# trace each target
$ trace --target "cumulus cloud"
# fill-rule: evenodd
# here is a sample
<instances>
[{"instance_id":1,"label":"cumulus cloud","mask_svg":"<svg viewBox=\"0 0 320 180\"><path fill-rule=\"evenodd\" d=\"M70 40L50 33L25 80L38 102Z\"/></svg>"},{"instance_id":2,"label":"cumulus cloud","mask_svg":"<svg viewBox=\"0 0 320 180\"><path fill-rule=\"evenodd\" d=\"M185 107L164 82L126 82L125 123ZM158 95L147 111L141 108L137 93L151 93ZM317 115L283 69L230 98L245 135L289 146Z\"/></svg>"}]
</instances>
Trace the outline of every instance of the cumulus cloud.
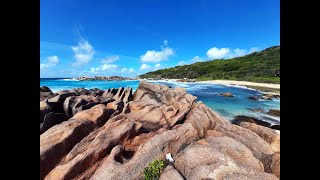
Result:
<instances>
[{"instance_id":1,"label":"cumulus cloud","mask_svg":"<svg viewBox=\"0 0 320 180\"><path fill-rule=\"evenodd\" d=\"M145 71L149 70L147 71L153 71L157 70L161 68L161 64L157 63L159 64L155 64L154 66L151 66L147 64L143 64L140 66L140 70Z\"/></svg>"},{"instance_id":2,"label":"cumulus cloud","mask_svg":"<svg viewBox=\"0 0 320 180\"><path fill-rule=\"evenodd\" d=\"M119 66L118 65L112 64L103 64L101 67L102 70L106 70L115 69Z\"/></svg>"},{"instance_id":3,"label":"cumulus cloud","mask_svg":"<svg viewBox=\"0 0 320 180\"><path fill-rule=\"evenodd\" d=\"M47 57L44 63L40 64L40 69L44 69L55 66L59 63L59 59L58 56L51 56Z\"/></svg>"},{"instance_id":4,"label":"cumulus cloud","mask_svg":"<svg viewBox=\"0 0 320 180\"><path fill-rule=\"evenodd\" d=\"M140 67L140 70L147 70L151 68L151 66L146 64L142 64Z\"/></svg>"},{"instance_id":5,"label":"cumulus cloud","mask_svg":"<svg viewBox=\"0 0 320 180\"><path fill-rule=\"evenodd\" d=\"M80 66L89 62L93 57L95 53L93 46L86 40L82 39L78 42L78 44L77 46L73 46L71 47L73 52L74 52L74 56L76 60L76 62L72 64L75 66Z\"/></svg>"},{"instance_id":6,"label":"cumulus cloud","mask_svg":"<svg viewBox=\"0 0 320 180\"><path fill-rule=\"evenodd\" d=\"M180 66L194 63L199 62L201 62L205 60L199 57L200 56L195 56L195 57L188 61L184 61L184 60L178 62L177 65Z\"/></svg>"},{"instance_id":7,"label":"cumulus cloud","mask_svg":"<svg viewBox=\"0 0 320 180\"><path fill-rule=\"evenodd\" d=\"M131 73L129 74L134 73L137 72L132 68L126 69L128 68L125 68L121 69L121 72L124 73Z\"/></svg>"},{"instance_id":8,"label":"cumulus cloud","mask_svg":"<svg viewBox=\"0 0 320 180\"><path fill-rule=\"evenodd\" d=\"M165 45L163 46L167 46L168 44L168 40L164 40L163 44Z\"/></svg>"},{"instance_id":9,"label":"cumulus cloud","mask_svg":"<svg viewBox=\"0 0 320 180\"><path fill-rule=\"evenodd\" d=\"M203 59L198 56L196 56L192 59L191 60L192 63L199 62L205 61Z\"/></svg>"},{"instance_id":10,"label":"cumulus cloud","mask_svg":"<svg viewBox=\"0 0 320 180\"><path fill-rule=\"evenodd\" d=\"M136 71L132 68L130 68L129 71L129 73L135 73Z\"/></svg>"},{"instance_id":11,"label":"cumulus cloud","mask_svg":"<svg viewBox=\"0 0 320 180\"><path fill-rule=\"evenodd\" d=\"M122 70L121 68L121 72L125 73L126 71L127 73L127 68L123 68Z\"/></svg>"},{"instance_id":12,"label":"cumulus cloud","mask_svg":"<svg viewBox=\"0 0 320 180\"><path fill-rule=\"evenodd\" d=\"M120 59L121 58L117 55L113 56L110 56L105 58L101 60L101 63L105 64L109 64L114 62Z\"/></svg>"},{"instance_id":13,"label":"cumulus cloud","mask_svg":"<svg viewBox=\"0 0 320 180\"><path fill-rule=\"evenodd\" d=\"M163 40L165 41L163 42L165 47L162 47L161 45L161 49L160 51L152 50L148 50L145 54L140 56L140 60L143 62L147 62L156 63L166 60L171 56L174 55L174 52L172 48L168 47L167 48L168 42L167 40Z\"/></svg>"},{"instance_id":14,"label":"cumulus cloud","mask_svg":"<svg viewBox=\"0 0 320 180\"><path fill-rule=\"evenodd\" d=\"M210 49L209 49L206 54L207 54L208 57L212 59L218 59L225 58L230 53L230 49L228 48L223 48L219 49L219 48L214 47Z\"/></svg>"},{"instance_id":15,"label":"cumulus cloud","mask_svg":"<svg viewBox=\"0 0 320 180\"><path fill-rule=\"evenodd\" d=\"M249 50L242 49L238 48L231 50L233 49L227 48L221 48L213 47L207 51L207 54L208 58L213 59L231 58L236 57L242 56L258 51L258 48L252 48Z\"/></svg>"},{"instance_id":16,"label":"cumulus cloud","mask_svg":"<svg viewBox=\"0 0 320 180\"><path fill-rule=\"evenodd\" d=\"M184 61L180 61L176 64L179 66L180 66L188 64L188 62Z\"/></svg>"},{"instance_id":17,"label":"cumulus cloud","mask_svg":"<svg viewBox=\"0 0 320 180\"><path fill-rule=\"evenodd\" d=\"M101 66L94 68L93 66L91 69L91 73L95 74L102 73L104 71L108 71L106 70L112 71L118 68L118 65L112 64L104 64L100 65Z\"/></svg>"}]
</instances>

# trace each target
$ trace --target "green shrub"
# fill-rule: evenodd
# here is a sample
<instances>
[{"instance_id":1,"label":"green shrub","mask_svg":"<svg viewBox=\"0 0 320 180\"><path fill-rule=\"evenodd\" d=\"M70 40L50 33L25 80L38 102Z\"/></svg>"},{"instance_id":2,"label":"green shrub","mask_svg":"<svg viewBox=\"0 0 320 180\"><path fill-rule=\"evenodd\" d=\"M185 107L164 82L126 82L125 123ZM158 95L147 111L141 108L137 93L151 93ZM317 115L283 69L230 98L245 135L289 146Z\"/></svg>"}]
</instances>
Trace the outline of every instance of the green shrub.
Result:
<instances>
[{"instance_id":1,"label":"green shrub","mask_svg":"<svg viewBox=\"0 0 320 180\"><path fill-rule=\"evenodd\" d=\"M144 179L147 180L155 180L159 179L160 174L164 167L164 161L162 160L155 160L153 163L149 164L149 166L144 169Z\"/></svg>"}]
</instances>

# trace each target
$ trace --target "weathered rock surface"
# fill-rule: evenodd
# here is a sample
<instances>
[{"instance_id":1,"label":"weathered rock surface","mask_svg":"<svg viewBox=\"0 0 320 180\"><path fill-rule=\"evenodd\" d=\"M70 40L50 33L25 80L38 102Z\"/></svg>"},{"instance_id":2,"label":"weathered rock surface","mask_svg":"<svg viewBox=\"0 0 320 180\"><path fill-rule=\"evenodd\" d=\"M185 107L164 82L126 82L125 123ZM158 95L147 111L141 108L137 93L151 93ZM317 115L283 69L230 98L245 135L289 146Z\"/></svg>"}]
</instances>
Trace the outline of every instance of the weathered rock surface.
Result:
<instances>
[{"instance_id":1,"label":"weathered rock surface","mask_svg":"<svg viewBox=\"0 0 320 180\"><path fill-rule=\"evenodd\" d=\"M171 165L168 165L163 171L160 176L159 179L160 180L184 180L184 179L180 173Z\"/></svg>"},{"instance_id":2,"label":"weathered rock surface","mask_svg":"<svg viewBox=\"0 0 320 180\"><path fill-rule=\"evenodd\" d=\"M270 109L267 113L268 115L280 117L280 110L278 109Z\"/></svg>"},{"instance_id":3,"label":"weathered rock surface","mask_svg":"<svg viewBox=\"0 0 320 180\"><path fill-rule=\"evenodd\" d=\"M68 120L68 117L63 113L57 113L49 112L49 113L45 115L44 120L40 129L40 134L41 134L50 128L55 125L63 122Z\"/></svg>"},{"instance_id":4,"label":"weathered rock surface","mask_svg":"<svg viewBox=\"0 0 320 180\"><path fill-rule=\"evenodd\" d=\"M261 179L277 179L276 176L265 173L263 165L259 160L255 158L250 150L243 144L239 142L234 139L227 137L215 137L209 136L205 139L202 139L191 145L187 147L177 155L174 165L179 172L187 179L238 179L232 176L236 174L240 175L246 179L253 179L252 176L257 176Z\"/></svg>"},{"instance_id":5,"label":"weathered rock surface","mask_svg":"<svg viewBox=\"0 0 320 180\"><path fill-rule=\"evenodd\" d=\"M105 91L76 89L72 91L61 91L54 99L50 98L50 102L61 103L63 94L73 94L63 99L63 112L71 118L67 121L55 125L40 135L40 179L53 180L82 179L103 180L142 179L144 168L157 159L165 159L165 155L170 153L175 161L172 165L168 165L161 174L160 179L250 179L278 179L280 172L280 150L278 142L280 138L277 132L268 128L242 121L238 121L238 125L232 124L206 106L201 102L195 102L196 97L186 93L185 89L178 88L172 89L163 85L153 84L141 81L138 88L132 96L132 88L109 89ZM51 105L48 98L48 105L46 101L41 102L43 111L49 109L52 114ZM98 104L85 110L80 108L90 103Z\"/></svg>"},{"instance_id":6,"label":"weathered rock surface","mask_svg":"<svg viewBox=\"0 0 320 180\"><path fill-rule=\"evenodd\" d=\"M234 97L234 95L232 93L228 92L224 93L219 94L226 97Z\"/></svg>"},{"instance_id":7,"label":"weathered rock surface","mask_svg":"<svg viewBox=\"0 0 320 180\"><path fill-rule=\"evenodd\" d=\"M279 133L275 130L265 127L255 124L246 122L242 122L241 121L240 126L250 130L251 131L255 133L263 139L268 143L269 143L273 151L276 152L280 153L280 133Z\"/></svg>"},{"instance_id":8,"label":"weathered rock surface","mask_svg":"<svg viewBox=\"0 0 320 180\"><path fill-rule=\"evenodd\" d=\"M114 95L107 97L102 96L105 92L105 91L96 88L88 90L84 88L77 88L75 89L58 91L57 93L52 93L48 87L40 87L40 123L43 123L45 115L51 112L57 114L63 113L70 119L77 113L84 110L89 109L98 104L102 104L107 105L116 100L116 105L120 107L115 109L113 116L121 113L123 109L128 103L132 98L133 94L132 93L132 88L123 88L107 90L106 92L110 92L114 92L115 95L119 91L119 95L115 98ZM54 122L63 122L58 120L57 120Z\"/></svg>"},{"instance_id":9,"label":"weathered rock surface","mask_svg":"<svg viewBox=\"0 0 320 180\"><path fill-rule=\"evenodd\" d=\"M258 101L260 99L258 97L254 96L249 96L248 99L254 100Z\"/></svg>"},{"instance_id":10,"label":"weathered rock surface","mask_svg":"<svg viewBox=\"0 0 320 180\"><path fill-rule=\"evenodd\" d=\"M240 125L241 122L248 122L261 125L266 127L270 127L272 125L268 122L264 121L251 117L240 115L238 117L237 115L233 121L234 124L239 125Z\"/></svg>"}]
</instances>

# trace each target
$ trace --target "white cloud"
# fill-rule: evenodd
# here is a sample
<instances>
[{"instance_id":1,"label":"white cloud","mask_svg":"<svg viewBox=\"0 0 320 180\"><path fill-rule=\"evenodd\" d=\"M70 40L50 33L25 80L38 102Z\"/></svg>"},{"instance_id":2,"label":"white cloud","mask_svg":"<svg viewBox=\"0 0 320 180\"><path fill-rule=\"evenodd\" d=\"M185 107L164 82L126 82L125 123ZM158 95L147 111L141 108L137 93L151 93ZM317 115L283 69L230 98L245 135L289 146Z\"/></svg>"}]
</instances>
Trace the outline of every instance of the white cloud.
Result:
<instances>
[{"instance_id":1,"label":"white cloud","mask_svg":"<svg viewBox=\"0 0 320 180\"><path fill-rule=\"evenodd\" d=\"M202 62L204 60L198 56L196 56L192 59L191 60L192 63L198 62Z\"/></svg>"},{"instance_id":2,"label":"white cloud","mask_svg":"<svg viewBox=\"0 0 320 180\"><path fill-rule=\"evenodd\" d=\"M136 71L132 68L130 68L129 71L129 73L135 73Z\"/></svg>"},{"instance_id":3,"label":"white cloud","mask_svg":"<svg viewBox=\"0 0 320 180\"><path fill-rule=\"evenodd\" d=\"M158 68L162 66L159 64L157 64L153 67Z\"/></svg>"},{"instance_id":4,"label":"white cloud","mask_svg":"<svg viewBox=\"0 0 320 180\"><path fill-rule=\"evenodd\" d=\"M177 65L180 66L188 64L186 61L179 61Z\"/></svg>"},{"instance_id":5,"label":"white cloud","mask_svg":"<svg viewBox=\"0 0 320 180\"><path fill-rule=\"evenodd\" d=\"M163 44L166 46L168 45L168 40L164 40Z\"/></svg>"},{"instance_id":6,"label":"white cloud","mask_svg":"<svg viewBox=\"0 0 320 180\"><path fill-rule=\"evenodd\" d=\"M95 68L93 67L92 67L90 72L94 74L102 73L104 71L108 71L106 70L111 71L116 70L118 67L118 65L112 64L104 64L100 65L101 66Z\"/></svg>"},{"instance_id":7,"label":"white cloud","mask_svg":"<svg viewBox=\"0 0 320 180\"><path fill-rule=\"evenodd\" d=\"M249 52L250 53L256 52L259 51L259 48L254 47L250 49Z\"/></svg>"},{"instance_id":8,"label":"white cloud","mask_svg":"<svg viewBox=\"0 0 320 180\"><path fill-rule=\"evenodd\" d=\"M86 40L82 39L78 42L78 45L76 46L72 46L72 49L74 53L74 58L75 56L76 62L72 64L75 66L80 66L89 62L93 57L95 53L93 46Z\"/></svg>"},{"instance_id":9,"label":"white cloud","mask_svg":"<svg viewBox=\"0 0 320 180\"><path fill-rule=\"evenodd\" d=\"M206 54L207 54L208 57L212 59L218 59L225 58L230 53L230 49L228 48L223 48L219 49L219 48L214 47L210 49L209 49Z\"/></svg>"},{"instance_id":10,"label":"white cloud","mask_svg":"<svg viewBox=\"0 0 320 180\"><path fill-rule=\"evenodd\" d=\"M101 63L105 64L109 64L114 62L120 59L119 56L115 55L116 56L110 56L105 58L101 60Z\"/></svg>"},{"instance_id":11,"label":"white cloud","mask_svg":"<svg viewBox=\"0 0 320 180\"><path fill-rule=\"evenodd\" d=\"M45 63L40 64L40 69L44 69L55 66L59 63L59 59L58 56L50 56L46 58Z\"/></svg>"},{"instance_id":12,"label":"white cloud","mask_svg":"<svg viewBox=\"0 0 320 180\"><path fill-rule=\"evenodd\" d=\"M207 54L208 58L213 59L232 58L242 56L258 51L259 49L254 47L249 50L242 49L238 48L231 50L233 49L227 48L220 48L213 47L207 51Z\"/></svg>"},{"instance_id":13,"label":"white cloud","mask_svg":"<svg viewBox=\"0 0 320 180\"><path fill-rule=\"evenodd\" d=\"M91 73L96 74L98 73L99 70L100 72L100 68L96 68L92 67L91 69Z\"/></svg>"},{"instance_id":14,"label":"white cloud","mask_svg":"<svg viewBox=\"0 0 320 180\"><path fill-rule=\"evenodd\" d=\"M166 60L171 56L174 55L174 52L172 48L168 47L162 47L161 45L161 51L152 50L148 50L145 54L140 56L140 60L143 62L148 62L155 63L160 62ZM164 46L166 46L168 45L168 41L166 40L164 40Z\"/></svg>"},{"instance_id":15,"label":"white cloud","mask_svg":"<svg viewBox=\"0 0 320 180\"><path fill-rule=\"evenodd\" d=\"M132 68L126 69L128 68L125 68L121 69L121 72L124 73L131 73L129 74L134 73L137 72Z\"/></svg>"},{"instance_id":16,"label":"white cloud","mask_svg":"<svg viewBox=\"0 0 320 180\"><path fill-rule=\"evenodd\" d=\"M146 64L142 64L140 67L140 70L147 70L151 68L151 66Z\"/></svg>"},{"instance_id":17,"label":"white cloud","mask_svg":"<svg viewBox=\"0 0 320 180\"><path fill-rule=\"evenodd\" d=\"M122 70L121 68L121 72L124 72L122 73L127 72L127 68L123 68Z\"/></svg>"},{"instance_id":18,"label":"white cloud","mask_svg":"<svg viewBox=\"0 0 320 180\"><path fill-rule=\"evenodd\" d=\"M101 69L104 70L116 69L118 66L119 65L111 64L103 64L102 66L101 64Z\"/></svg>"},{"instance_id":19,"label":"white cloud","mask_svg":"<svg viewBox=\"0 0 320 180\"><path fill-rule=\"evenodd\" d=\"M180 66L194 63L198 62L202 62L205 60L199 57L200 56L195 56L195 57L188 61L184 61L184 60L178 62L177 65L178 66Z\"/></svg>"}]
</instances>

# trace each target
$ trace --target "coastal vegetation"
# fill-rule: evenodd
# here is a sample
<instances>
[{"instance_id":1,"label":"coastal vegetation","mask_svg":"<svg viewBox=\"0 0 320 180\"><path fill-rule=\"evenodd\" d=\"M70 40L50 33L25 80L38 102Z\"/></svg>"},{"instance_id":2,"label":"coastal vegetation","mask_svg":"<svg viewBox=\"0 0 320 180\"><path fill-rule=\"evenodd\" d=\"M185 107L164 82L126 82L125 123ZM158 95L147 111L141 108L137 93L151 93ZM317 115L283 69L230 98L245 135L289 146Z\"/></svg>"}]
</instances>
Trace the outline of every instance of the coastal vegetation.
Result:
<instances>
[{"instance_id":1,"label":"coastal vegetation","mask_svg":"<svg viewBox=\"0 0 320 180\"><path fill-rule=\"evenodd\" d=\"M231 80L247 81L267 83L280 83L280 46L274 46L258 52L254 52L245 56L228 59L221 59L213 60L202 62L197 62L193 64L173 67L171 68L162 69L146 73L139 76L141 78L152 78L159 79L163 78L170 79L181 79L185 78L194 79L201 81L208 80L214 80L218 79Z\"/></svg>"},{"instance_id":2,"label":"coastal vegetation","mask_svg":"<svg viewBox=\"0 0 320 180\"><path fill-rule=\"evenodd\" d=\"M164 165L164 161L160 159L161 160L156 160L152 163L148 164L150 165L144 169L144 179L147 180L154 180L159 179L160 174L163 169Z\"/></svg>"}]
</instances>

